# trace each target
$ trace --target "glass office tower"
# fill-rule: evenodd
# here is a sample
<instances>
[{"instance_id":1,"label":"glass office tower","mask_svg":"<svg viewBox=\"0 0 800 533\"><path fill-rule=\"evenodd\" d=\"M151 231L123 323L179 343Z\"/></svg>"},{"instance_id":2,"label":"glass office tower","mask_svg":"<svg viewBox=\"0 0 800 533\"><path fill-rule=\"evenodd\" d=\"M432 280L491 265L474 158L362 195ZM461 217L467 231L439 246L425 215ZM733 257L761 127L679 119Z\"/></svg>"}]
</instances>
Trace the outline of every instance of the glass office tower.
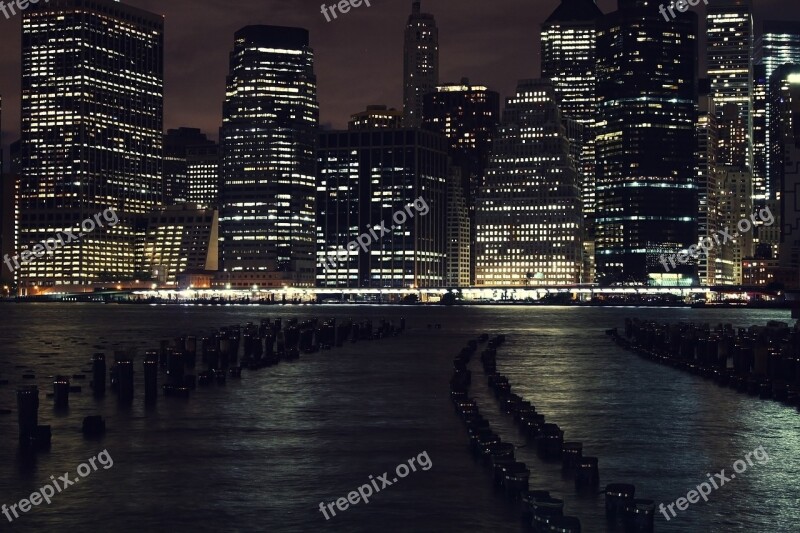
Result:
<instances>
[{"instance_id":1,"label":"glass office tower","mask_svg":"<svg viewBox=\"0 0 800 533\"><path fill-rule=\"evenodd\" d=\"M57 232L72 230L77 235L85 231L80 223L109 208L116 208L120 222L114 226L99 227L64 246L49 252L20 267L20 283L28 293L67 284L79 285L132 278L137 274L136 243L142 236L134 217L149 212L160 203L162 193L163 17L112 0L53 0L30 6L22 15L21 177L19 207L19 251L29 250L38 242L56 236Z\"/></svg>"}]
</instances>

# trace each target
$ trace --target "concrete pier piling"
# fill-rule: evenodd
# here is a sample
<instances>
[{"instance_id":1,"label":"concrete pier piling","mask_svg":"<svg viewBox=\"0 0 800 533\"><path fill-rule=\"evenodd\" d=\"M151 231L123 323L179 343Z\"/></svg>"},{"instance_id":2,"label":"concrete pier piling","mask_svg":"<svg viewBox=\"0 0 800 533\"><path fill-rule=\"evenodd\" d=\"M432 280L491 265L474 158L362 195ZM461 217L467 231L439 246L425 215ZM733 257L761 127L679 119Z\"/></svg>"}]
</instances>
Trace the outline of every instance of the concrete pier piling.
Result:
<instances>
[{"instance_id":1,"label":"concrete pier piling","mask_svg":"<svg viewBox=\"0 0 800 533\"><path fill-rule=\"evenodd\" d=\"M605 511L607 520L613 523L620 524L624 523L629 507L634 503L635 486L630 484L613 483L607 485L605 489Z\"/></svg>"},{"instance_id":2,"label":"concrete pier piling","mask_svg":"<svg viewBox=\"0 0 800 533\"><path fill-rule=\"evenodd\" d=\"M712 326L708 324L683 323L664 324L633 319L626 319L624 338L615 329L607 332L619 345L643 357L714 381L719 385L765 399L772 399L800 409L800 331L797 326L790 328L785 322L769 321L766 326L733 329L729 324Z\"/></svg>"},{"instance_id":3,"label":"concrete pier piling","mask_svg":"<svg viewBox=\"0 0 800 533\"><path fill-rule=\"evenodd\" d=\"M577 491L591 491L596 492L599 482L599 470L597 457L581 457L577 462L575 466L575 486Z\"/></svg>"},{"instance_id":4,"label":"concrete pier piling","mask_svg":"<svg viewBox=\"0 0 800 533\"><path fill-rule=\"evenodd\" d=\"M101 436L106 432L106 424L102 417L98 415L84 417L82 424L82 432L86 438L93 438Z\"/></svg>"},{"instance_id":5,"label":"concrete pier piling","mask_svg":"<svg viewBox=\"0 0 800 533\"><path fill-rule=\"evenodd\" d=\"M39 391L37 386L27 386L17 389L17 401L19 436L19 442L27 447L35 434L38 425Z\"/></svg>"},{"instance_id":6,"label":"concrete pier piling","mask_svg":"<svg viewBox=\"0 0 800 533\"><path fill-rule=\"evenodd\" d=\"M53 382L54 406L57 409L67 409L69 406L69 402L70 382L68 377L64 376L57 376Z\"/></svg>"},{"instance_id":7,"label":"concrete pier piling","mask_svg":"<svg viewBox=\"0 0 800 533\"><path fill-rule=\"evenodd\" d=\"M158 388L157 381L159 365L158 360L158 351L147 351L143 362L143 366L145 386L145 404L150 405L156 403L158 395Z\"/></svg>"},{"instance_id":8,"label":"concrete pier piling","mask_svg":"<svg viewBox=\"0 0 800 533\"><path fill-rule=\"evenodd\" d=\"M133 360L130 356L122 354L115 355L115 366L117 370L118 384L118 400L120 404L127 405L132 403L134 394L134 377Z\"/></svg>"},{"instance_id":9,"label":"concrete pier piling","mask_svg":"<svg viewBox=\"0 0 800 533\"><path fill-rule=\"evenodd\" d=\"M91 385L93 390L94 397L101 397L105 395L106 383L106 366L104 354L98 353L93 356L92 361L92 381Z\"/></svg>"}]
</instances>

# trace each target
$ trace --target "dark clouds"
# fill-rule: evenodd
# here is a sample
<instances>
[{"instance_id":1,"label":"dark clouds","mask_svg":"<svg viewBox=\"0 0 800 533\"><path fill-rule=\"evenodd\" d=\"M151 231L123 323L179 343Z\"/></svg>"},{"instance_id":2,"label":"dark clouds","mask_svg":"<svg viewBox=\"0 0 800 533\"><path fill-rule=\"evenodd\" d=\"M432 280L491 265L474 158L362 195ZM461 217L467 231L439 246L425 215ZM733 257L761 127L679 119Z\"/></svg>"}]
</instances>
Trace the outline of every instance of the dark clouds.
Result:
<instances>
[{"instance_id":1,"label":"dark clouds","mask_svg":"<svg viewBox=\"0 0 800 533\"><path fill-rule=\"evenodd\" d=\"M362 110L369 103L383 103L399 108L402 104L402 53L404 24L411 9L411 0L371 0L371 7L362 6L328 23L320 12L320 0L126 0L130 4L166 16L165 89L165 128L183 126L198 127L216 138L220 121L228 59L234 32L247 24L265 24L299 26L309 29L315 54L322 123L342 127L351 113ZM423 11L434 13L440 32L440 76L442 82L457 81L464 76L497 90L505 97L512 92L518 79L539 76L539 24L558 6L559 0L422 0ZM3 147L19 137L20 24L18 16L8 20L0 16L0 91L3 97ZM780 19L800 19L800 4L791 0L756 0L756 15L768 17L780 12ZM605 13L617 6L615 0L599 0L598 4ZM335 0L324 0L329 6Z\"/></svg>"}]
</instances>

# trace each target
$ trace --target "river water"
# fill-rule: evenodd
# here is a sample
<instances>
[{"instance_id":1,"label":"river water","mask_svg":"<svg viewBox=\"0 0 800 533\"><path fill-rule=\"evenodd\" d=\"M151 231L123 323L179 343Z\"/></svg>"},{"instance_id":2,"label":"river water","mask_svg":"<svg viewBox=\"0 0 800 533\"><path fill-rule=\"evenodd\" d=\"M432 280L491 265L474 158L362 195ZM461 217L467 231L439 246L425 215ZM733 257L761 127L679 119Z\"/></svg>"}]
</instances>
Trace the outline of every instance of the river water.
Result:
<instances>
[{"instance_id":1,"label":"river water","mask_svg":"<svg viewBox=\"0 0 800 533\"><path fill-rule=\"evenodd\" d=\"M506 333L507 343L498 351L498 371L508 376L514 390L567 432L565 440L583 442L584 454L599 457L601 483L628 482L637 485L637 496L671 504L706 479L762 445L770 460L753 466L668 522L657 513L655 531L690 532L710 531L787 532L800 528L800 412L777 403L739 394L697 377L641 359L616 347L602 332L623 323L626 315L669 321L687 320L730 323L740 326L790 319L788 310L708 310L651 308L319 306L242 306L214 307L75 304L7 304L0 307L0 378L11 382L0 388L0 408L13 409L12 415L0 415L0 505L12 505L67 471L73 479L78 465L106 449L114 466L99 469L11 522L0 514L0 531L244 531L303 532L321 530L363 532L522 531L516 508L492 490L489 473L468 454L466 433L449 400L448 384L454 354L477 333ZM44 393L52 391L52 375L80 373L94 352L104 352L109 362L115 349L157 349L159 340L186 334L204 335L216 327L276 317L407 318L408 331L401 337L352 344L253 372L245 370L241 380L196 390L189 401L161 397L153 410L144 407L140 356L136 363L136 396L132 408L120 408L110 390L103 400L93 399L86 379L80 394L71 394L68 412L56 412ZM542 463L529 447L516 452L531 469L531 488L548 490L565 501L566 513L580 518L585 532L606 532L602 496L577 496L571 479L562 476L559 464ZM40 387L39 423L52 425L53 448L29 461L17 450L16 386L35 383ZM327 518L318 510L388 472L391 481L397 465L426 453L432 466L414 471L360 503ZM502 438L520 445L525 441L489 394L482 373L474 363L472 392ZM80 431L82 417L95 414L105 416L109 430L101 441L85 440ZM34 381L21 379L29 369L37 375Z\"/></svg>"}]
</instances>

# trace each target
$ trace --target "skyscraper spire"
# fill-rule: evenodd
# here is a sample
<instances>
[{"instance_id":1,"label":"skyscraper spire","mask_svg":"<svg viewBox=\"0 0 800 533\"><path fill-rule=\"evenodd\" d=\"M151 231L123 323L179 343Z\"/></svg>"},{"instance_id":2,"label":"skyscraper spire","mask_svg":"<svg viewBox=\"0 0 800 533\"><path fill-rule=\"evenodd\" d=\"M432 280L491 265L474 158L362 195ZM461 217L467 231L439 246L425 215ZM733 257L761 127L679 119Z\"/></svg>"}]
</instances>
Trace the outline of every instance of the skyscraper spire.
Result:
<instances>
[{"instance_id":1,"label":"skyscraper spire","mask_svg":"<svg viewBox=\"0 0 800 533\"><path fill-rule=\"evenodd\" d=\"M438 54L438 29L432 14L421 13L421 4L419 0L415 0L412 5L412 13L409 17L405 32L404 57L404 124L408 127L420 127L422 120L423 97L426 93L433 92L438 84L439 59Z\"/></svg>"}]
</instances>

